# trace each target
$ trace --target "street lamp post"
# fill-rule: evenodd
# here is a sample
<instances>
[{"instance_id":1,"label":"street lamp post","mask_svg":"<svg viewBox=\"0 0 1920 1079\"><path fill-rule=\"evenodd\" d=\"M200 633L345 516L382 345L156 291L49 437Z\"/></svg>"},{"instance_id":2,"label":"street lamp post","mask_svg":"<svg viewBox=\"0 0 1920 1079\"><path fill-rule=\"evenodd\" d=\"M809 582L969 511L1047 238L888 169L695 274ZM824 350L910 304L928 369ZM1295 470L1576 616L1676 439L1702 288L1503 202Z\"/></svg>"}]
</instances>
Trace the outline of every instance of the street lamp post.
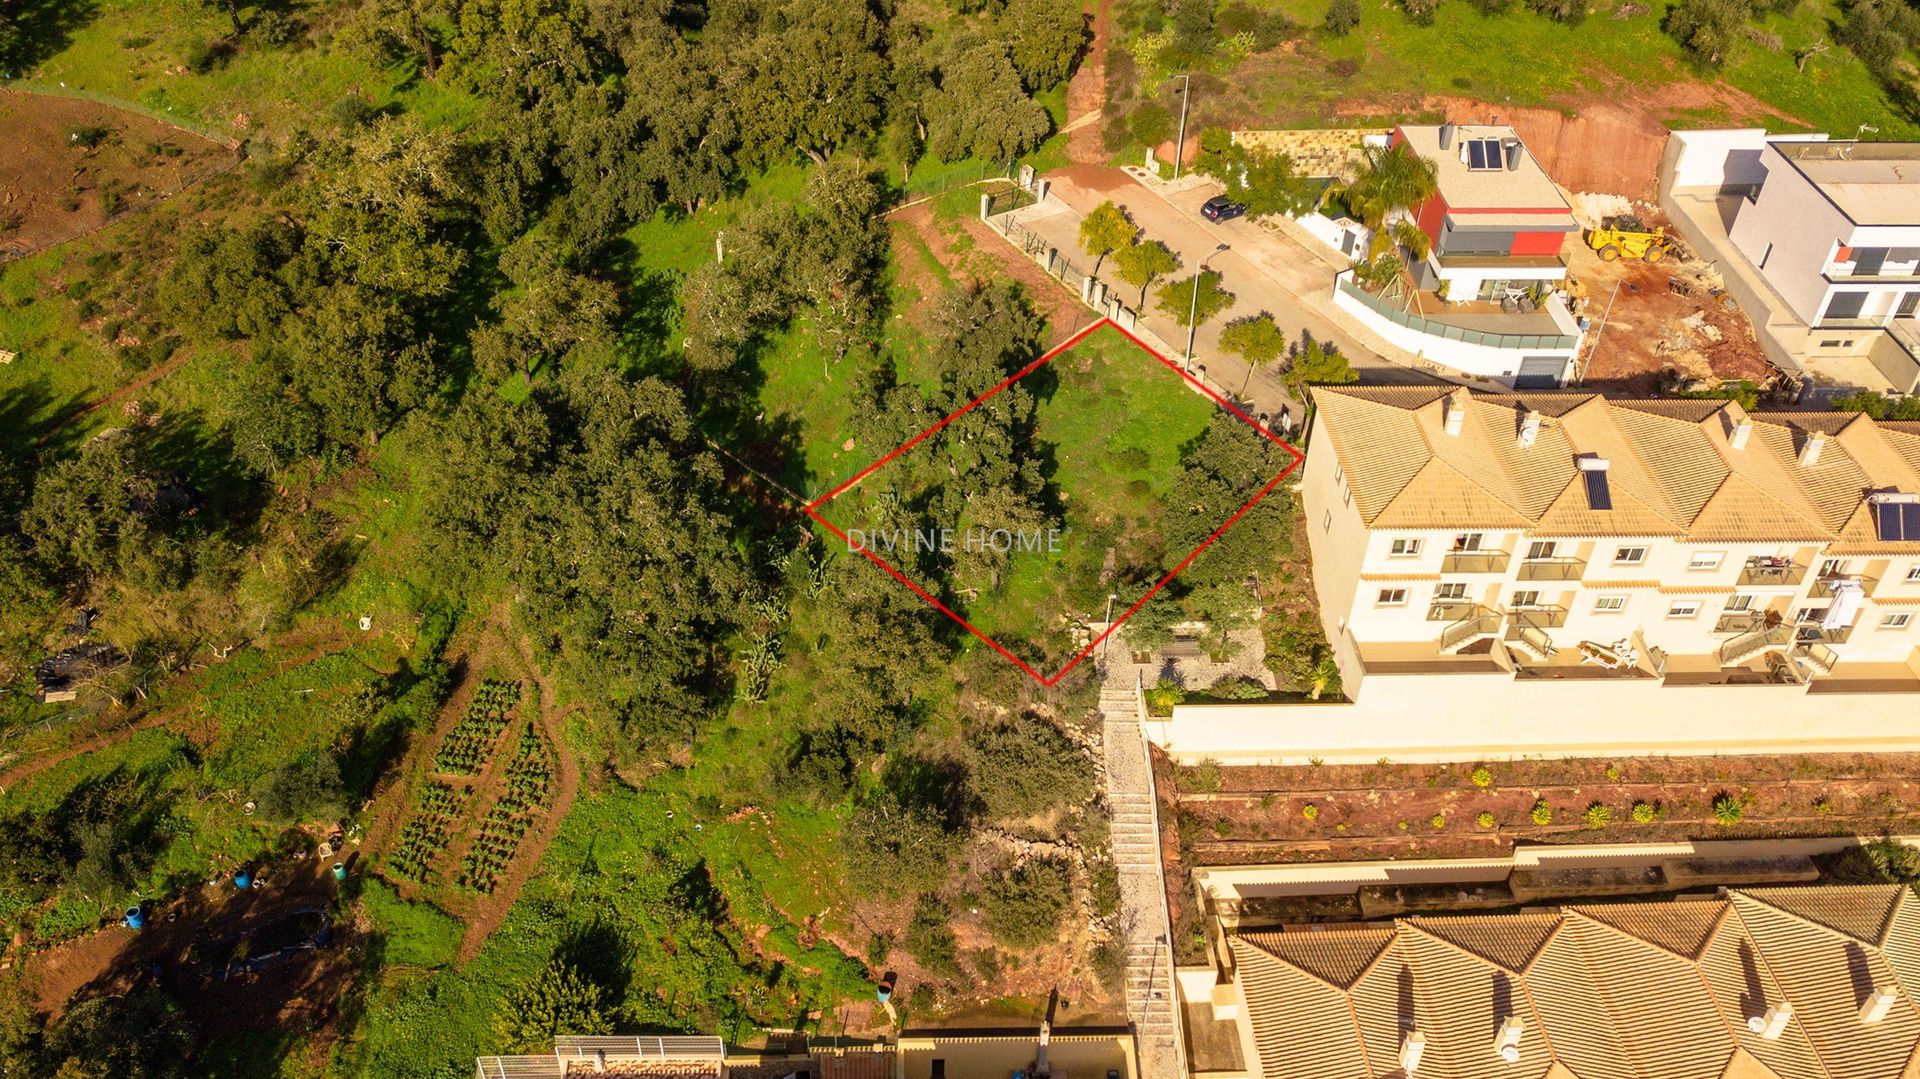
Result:
<instances>
[{"instance_id":1,"label":"street lamp post","mask_svg":"<svg viewBox=\"0 0 1920 1079\"><path fill-rule=\"evenodd\" d=\"M1184 155L1184 144L1188 113L1188 106L1190 98L1190 75L1179 75L1183 82L1183 97L1178 139L1175 149L1175 155L1173 179L1177 180L1180 176L1182 163Z\"/></svg>"},{"instance_id":2,"label":"street lamp post","mask_svg":"<svg viewBox=\"0 0 1920 1079\"><path fill-rule=\"evenodd\" d=\"M1197 299L1207 262L1217 255L1228 250L1230 245L1221 243L1200 262L1192 283L1190 297L1189 328L1183 368L1191 374L1194 342L1197 325Z\"/></svg>"}]
</instances>

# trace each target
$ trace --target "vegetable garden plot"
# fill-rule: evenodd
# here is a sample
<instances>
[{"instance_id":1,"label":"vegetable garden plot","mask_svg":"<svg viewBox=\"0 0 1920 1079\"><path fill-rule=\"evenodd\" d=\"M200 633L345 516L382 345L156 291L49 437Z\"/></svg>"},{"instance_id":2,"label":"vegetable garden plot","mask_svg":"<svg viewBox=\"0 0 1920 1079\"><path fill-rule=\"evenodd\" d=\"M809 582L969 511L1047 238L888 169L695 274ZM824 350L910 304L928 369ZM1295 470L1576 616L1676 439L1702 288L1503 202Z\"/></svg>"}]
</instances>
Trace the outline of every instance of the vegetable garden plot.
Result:
<instances>
[{"instance_id":1,"label":"vegetable garden plot","mask_svg":"<svg viewBox=\"0 0 1920 1079\"><path fill-rule=\"evenodd\" d=\"M462 886L484 894L492 892L511 861L521 841L539 811L550 801L554 780L552 754L534 724L523 725L498 798L481 823L466 857L458 881Z\"/></svg>"},{"instance_id":2,"label":"vegetable garden plot","mask_svg":"<svg viewBox=\"0 0 1920 1079\"><path fill-rule=\"evenodd\" d=\"M387 869L396 877L417 883L425 883L431 874L433 863L441 851L447 847L462 816L470 796L469 792L436 780L430 780L423 787L415 805L412 817L402 831L395 849L387 858Z\"/></svg>"},{"instance_id":3,"label":"vegetable garden plot","mask_svg":"<svg viewBox=\"0 0 1920 1079\"><path fill-rule=\"evenodd\" d=\"M433 771L449 775L477 776L484 770L492 757L496 741L509 722L520 701L521 687L520 683L488 679L480 685L466 713L450 732L433 760Z\"/></svg>"}]
</instances>

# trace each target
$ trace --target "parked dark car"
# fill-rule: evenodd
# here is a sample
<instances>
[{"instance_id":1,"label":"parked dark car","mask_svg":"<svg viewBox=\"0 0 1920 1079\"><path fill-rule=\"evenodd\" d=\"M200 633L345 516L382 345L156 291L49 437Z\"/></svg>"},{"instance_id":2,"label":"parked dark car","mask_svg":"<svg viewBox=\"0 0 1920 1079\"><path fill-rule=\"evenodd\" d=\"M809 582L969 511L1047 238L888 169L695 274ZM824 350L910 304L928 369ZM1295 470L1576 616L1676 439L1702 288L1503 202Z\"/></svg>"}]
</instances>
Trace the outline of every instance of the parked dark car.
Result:
<instances>
[{"instance_id":1,"label":"parked dark car","mask_svg":"<svg viewBox=\"0 0 1920 1079\"><path fill-rule=\"evenodd\" d=\"M1201 214L1210 221L1221 222L1244 215L1247 210L1246 205L1234 202L1225 195L1211 197L1201 207Z\"/></svg>"}]
</instances>

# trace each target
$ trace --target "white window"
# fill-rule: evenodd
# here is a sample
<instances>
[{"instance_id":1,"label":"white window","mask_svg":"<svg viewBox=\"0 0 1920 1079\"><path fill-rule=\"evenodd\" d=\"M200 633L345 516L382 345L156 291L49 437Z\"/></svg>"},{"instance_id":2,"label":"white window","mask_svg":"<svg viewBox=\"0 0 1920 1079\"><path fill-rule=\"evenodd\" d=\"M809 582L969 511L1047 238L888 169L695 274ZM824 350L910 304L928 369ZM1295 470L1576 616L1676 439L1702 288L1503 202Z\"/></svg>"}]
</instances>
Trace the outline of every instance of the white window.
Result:
<instances>
[{"instance_id":1,"label":"white window","mask_svg":"<svg viewBox=\"0 0 1920 1079\"><path fill-rule=\"evenodd\" d=\"M1419 538L1411 539L1397 539L1392 541L1391 555L1395 557L1409 557L1416 556L1420 553L1422 542Z\"/></svg>"},{"instance_id":2,"label":"white window","mask_svg":"<svg viewBox=\"0 0 1920 1079\"><path fill-rule=\"evenodd\" d=\"M1343 486L1342 492L1343 494L1343 505L1348 506L1352 506L1352 492L1350 488Z\"/></svg>"},{"instance_id":3,"label":"white window","mask_svg":"<svg viewBox=\"0 0 1920 1079\"><path fill-rule=\"evenodd\" d=\"M1596 613L1616 613L1625 610L1628 596L1623 595L1603 595L1596 598L1594 609Z\"/></svg>"},{"instance_id":4,"label":"white window","mask_svg":"<svg viewBox=\"0 0 1920 1079\"><path fill-rule=\"evenodd\" d=\"M1648 550L1643 546L1625 546L1617 549L1614 560L1615 564L1624 565L1636 565L1644 562Z\"/></svg>"},{"instance_id":5,"label":"white window","mask_svg":"<svg viewBox=\"0 0 1920 1079\"><path fill-rule=\"evenodd\" d=\"M1382 607L1397 606L1405 606L1407 599L1407 590L1403 588L1385 588L1380 590L1378 594L1377 605Z\"/></svg>"},{"instance_id":6,"label":"white window","mask_svg":"<svg viewBox=\"0 0 1920 1079\"><path fill-rule=\"evenodd\" d=\"M1910 582L1920 581L1920 563L1914 566L1909 568L1906 575L1906 580Z\"/></svg>"},{"instance_id":7,"label":"white window","mask_svg":"<svg viewBox=\"0 0 1920 1079\"><path fill-rule=\"evenodd\" d=\"M1330 531L1331 521L1331 510L1325 512L1325 515L1323 521L1323 531Z\"/></svg>"},{"instance_id":8,"label":"white window","mask_svg":"<svg viewBox=\"0 0 1920 1079\"><path fill-rule=\"evenodd\" d=\"M1540 593L1536 590L1524 590L1514 592L1511 599L1510 606L1514 608L1530 608L1539 606Z\"/></svg>"},{"instance_id":9,"label":"white window","mask_svg":"<svg viewBox=\"0 0 1920 1079\"><path fill-rule=\"evenodd\" d=\"M1534 541L1529 544L1527 559L1532 560L1549 559L1554 557L1557 547L1556 543L1552 541Z\"/></svg>"},{"instance_id":10,"label":"white window","mask_svg":"<svg viewBox=\"0 0 1920 1079\"><path fill-rule=\"evenodd\" d=\"M1750 594L1736 594L1729 597L1724 608L1729 612L1741 612L1750 611L1755 597Z\"/></svg>"},{"instance_id":11,"label":"white window","mask_svg":"<svg viewBox=\"0 0 1920 1079\"><path fill-rule=\"evenodd\" d=\"M1457 552L1476 552L1481 549L1484 537L1482 533L1458 534L1453 540L1453 550Z\"/></svg>"},{"instance_id":12,"label":"white window","mask_svg":"<svg viewBox=\"0 0 1920 1079\"><path fill-rule=\"evenodd\" d=\"M1464 582L1453 582L1436 585L1434 596L1435 602L1450 602L1465 601L1467 586Z\"/></svg>"},{"instance_id":13,"label":"white window","mask_svg":"<svg viewBox=\"0 0 1920 1079\"><path fill-rule=\"evenodd\" d=\"M1829 558L1823 560L1819 574L1822 577L1844 576L1848 574L1849 560Z\"/></svg>"},{"instance_id":14,"label":"white window","mask_svg":"<svg viewBox=\"0 0 1920 1079\"><path fill-rule=\"evenodd\" d=\"M1671 604L1667 613L1668 619L1686 619L1695 617L1699 613L1700 605L1699 601L1679 601Z\"/></svg>"},{"instance_id":15,"label":"white window","mask_svg":"<svg viewBox=\"0 0 1920 1079\"><path fill-rule=\"evenodd\" d=\"M1904 629L1910 625L1912 618L1911 613L1886 614L1882 619L1880 625L1881 629Z\"/></svg>"},{"instance_id":16,"label":"white window","mask_svg":"<svg viewBox=\"0 0 1920 1079\"><path fill-rule=\"evenodd\" d=\"M1724 558L1724 552L1710 551L1696 552L1691 555L1688 569L1694 571L1704 571L1717 570L1721 565Z\"/></svg>"},{"instance_id":17,"label":"white window","mask_svg":"<svg viewBox=\"0 0 1920 1079\"><path fill-rule=\"evenodd\" d=\"M1796 613L1795 621L1800 624L1817 623L1824 619L1828 610L1827 606L1810 606L1799 608Z\"/></svg>"},{"instance_id":18,"label":"white window","mask_svg":"<svg viewBox=\"0 0 1920 1079\"><path fill-rule=\"evenodd\" d=\"M1333 477L1336 484L1344 484L1344 469L1342 464L1336 462L1336 465Z\"/></svg>"}]
</instances>

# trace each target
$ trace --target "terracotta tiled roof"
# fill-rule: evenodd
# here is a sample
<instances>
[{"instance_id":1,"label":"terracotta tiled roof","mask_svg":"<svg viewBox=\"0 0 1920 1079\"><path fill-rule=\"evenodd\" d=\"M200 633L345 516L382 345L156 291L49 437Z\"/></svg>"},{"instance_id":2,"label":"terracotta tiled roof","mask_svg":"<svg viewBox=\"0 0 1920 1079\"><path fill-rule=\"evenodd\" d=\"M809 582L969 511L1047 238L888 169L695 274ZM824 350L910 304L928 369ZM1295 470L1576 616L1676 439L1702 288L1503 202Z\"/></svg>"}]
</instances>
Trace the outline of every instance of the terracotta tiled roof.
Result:
<instances>
[{"instance_id":1,"label":"terracotta tiled roof","mask_svg":"<svg viewBox=\"0 0 1920 1079\"><path fill-rule=\"evenodd\" d=\"M1364 521L1375 529L1521 528L1546 536L1672 536L1691 541L1827 541L1848 544L1849 553L1920 553L1920 543L1881 543L1865 500L1873 490L1920 492L1920 423L1880 423L1861 413L1746 413L1736 402L1695 400L1613 400L1583 392L1480 394L1458 387L1318 387L1315 396L1326 434ZM1582 455L1606 458L1612 509L1591 509L1577 461ZM1529 408L1541 417L1533 444L1521 447L1518 436ZM1815 436L1823 440L1817 460L1803 466L1800 451ZM1448 409L1463 410L1458 434L1446 434ZM1750 424L1744 448L1734 449L1732 435L1741 424Z\"/></svg>"},{"instance_id":2,"label":"terracotta tiled roof","mask_svg":"<svg viewBox=\"0 0 1920 1079\"><path fill-rule=\"evenodd\" d=\"M1920 1079L1920 899L1902 885L1734 890L1717 899L1576 906L1546 913L1404 919L1387 928L1248 934L1230 940L1265 1076L1404 1079L1399 1052L1408 1032L1418 1030L1426 1043L1416 1075L1441 1079L1523 1076L1527 1079ZM1884 1018L1862 1023L1861 1006L1875 988L1892 989L1899 998ZM1498 1057L1496 1035L1509 1019L1523 1024L1516 1062ZM1778 1037L1762 1038L1748 1024L1783 1006L1792 1011Z\"/></svg>"}]
</instances>

